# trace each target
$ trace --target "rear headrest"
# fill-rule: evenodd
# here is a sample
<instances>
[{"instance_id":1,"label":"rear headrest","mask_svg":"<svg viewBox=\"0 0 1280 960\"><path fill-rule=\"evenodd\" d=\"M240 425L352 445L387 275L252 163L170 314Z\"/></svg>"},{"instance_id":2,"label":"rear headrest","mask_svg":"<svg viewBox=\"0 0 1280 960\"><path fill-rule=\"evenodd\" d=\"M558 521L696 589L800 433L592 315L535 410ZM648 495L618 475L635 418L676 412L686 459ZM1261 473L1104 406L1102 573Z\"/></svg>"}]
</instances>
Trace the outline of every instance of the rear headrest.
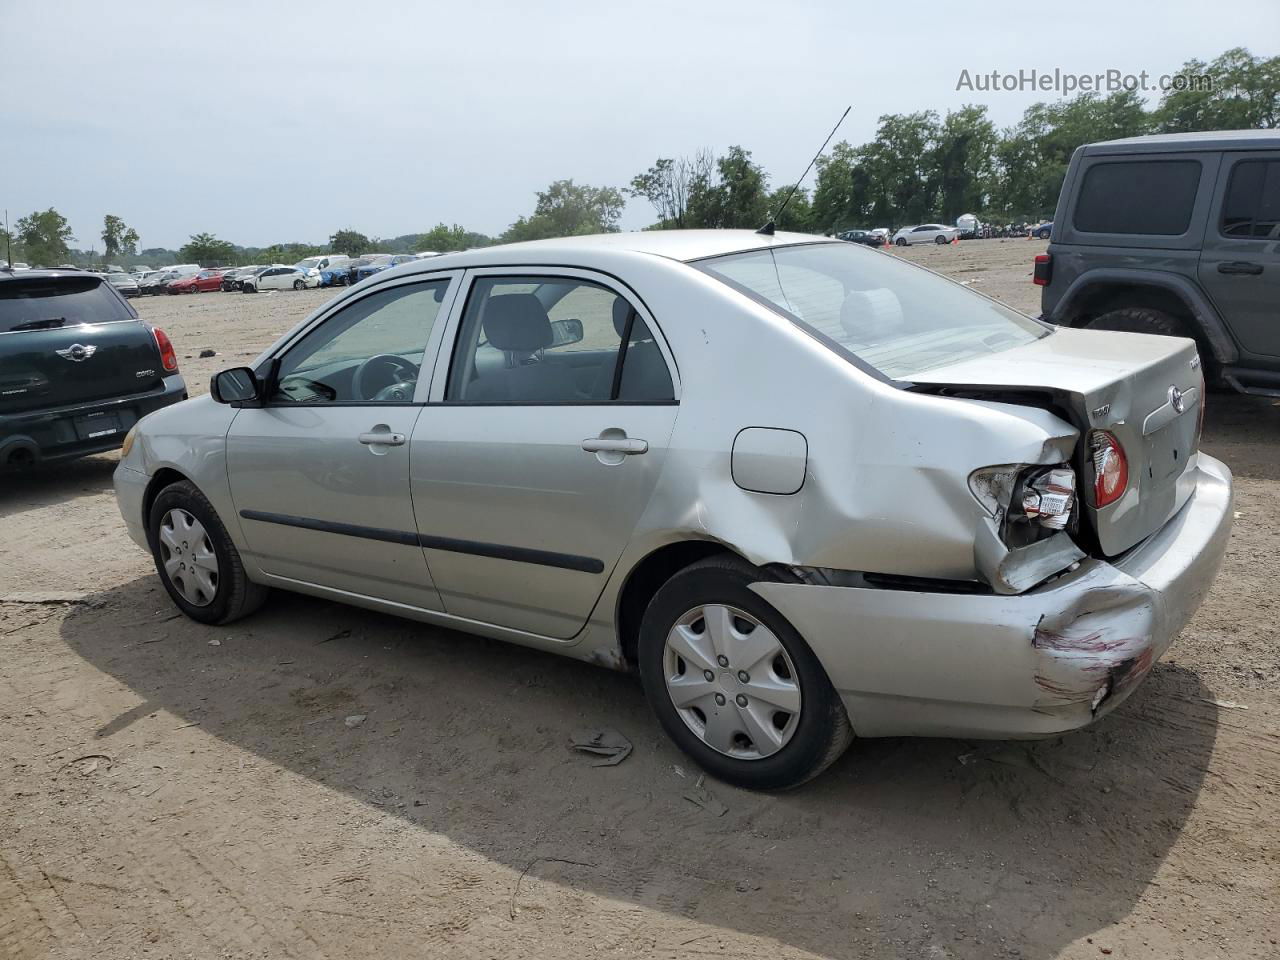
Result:
<instances>
[{"instance_id":1,"label":"rear headrest","mask_svg":"<svg viewBox=\"0 0 1280 960\"><path fill-rule=\"evenodd\" d=\"M852 341L860 343L874 343L885 337L903 331L904 317L901 302L893 291L886 288L877 288L868 290L853 290L846 296L841 309L841 324Z\"/></svg>"},{"instance_id":2,"label":"rear headrest","mask_svg":"<svg viewBox=\"0 0 1280 960\"><path fill-rule=\"evenodd\" d=\"M626 329L626 323L631 311L631 305L621 297L616 297L612 306L612 321L617 335L621 338L625 335Z\"/></svg>"},{"instance_id":3,"label":"rear headrest","mask_svg":"<svg viewBox=\"0 0 1280 960\"><path fill-rule=\"evenodd\" d=\"M492 297L486 304L483 322L483 330L492 347L506 351L531 352L549 347L553 340L551 324L546 310L538 299L531 293L511 293Z\"/></svg>"}]
</instances>

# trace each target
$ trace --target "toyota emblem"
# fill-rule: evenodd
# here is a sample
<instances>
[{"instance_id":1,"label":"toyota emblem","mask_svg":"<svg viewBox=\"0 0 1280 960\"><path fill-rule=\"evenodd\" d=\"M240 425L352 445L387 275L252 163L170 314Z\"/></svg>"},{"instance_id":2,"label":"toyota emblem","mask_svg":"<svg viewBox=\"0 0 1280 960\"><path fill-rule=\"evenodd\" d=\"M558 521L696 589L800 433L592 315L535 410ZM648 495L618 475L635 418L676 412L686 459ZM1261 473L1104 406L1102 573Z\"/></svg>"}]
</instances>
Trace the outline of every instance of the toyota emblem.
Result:
<instances>
[{"instance_id":1,"label":"toyota emblem","mask_svg":"<svg viewBox=\"0 0 1280 960\"><path fill-rule=\"evenodd\" d=\"M1184 393L1175 385L1169 388L1168 394L1170 403L1175 411L1179 414L1183 413L1185 409Z\"/></svg>"}]
</instances>

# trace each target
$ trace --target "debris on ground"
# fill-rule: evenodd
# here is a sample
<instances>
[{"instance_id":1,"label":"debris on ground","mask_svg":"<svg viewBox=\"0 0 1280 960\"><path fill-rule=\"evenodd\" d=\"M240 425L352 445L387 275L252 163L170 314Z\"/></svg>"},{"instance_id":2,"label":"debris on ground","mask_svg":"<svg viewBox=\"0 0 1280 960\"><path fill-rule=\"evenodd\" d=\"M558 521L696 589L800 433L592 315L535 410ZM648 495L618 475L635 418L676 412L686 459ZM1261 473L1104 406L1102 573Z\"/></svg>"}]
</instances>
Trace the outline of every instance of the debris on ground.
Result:
<instances>
[{"instance_id":1,"label":"debris on ground","mask_svg":"<svg viewBox=\"0 0 1280 960\"><path fill-rule=\"evenodd\" d=\"M354 728L360 726L367 720L367 715L352 715L346 717L344 721L345 726L349 728Z\"/></svg>"},{"instance_id":2,"label":"debris on ground","mask_svg":"<svg viewBox=\"0 0 1280 960\"><path fill-rule=\"evenodd\" d=\"M717 817L723 816L728 811L728 807L704 786L705 776L699 776L693 787L686 791L682 796L691 802Z\"/></svg>"},{"instance_id":3,"label":"debris on ground","mask_svg":"<svg viewBox=\"0 0 1280 960\"><path fill-rule=\"evenodd\" d=\"M1203 698L1199 698L1202 702L1226 709L1247 710L1249 709L1247 705L1241 704L1233 701L1211 698Z\"/></svg>"},{"instance_id":4,"label":"debris on ground","mask_svg":"<svg viewBox=\"0 0 1280 960\"><path fill-rule=\"evenodd\" d=\"M570 736L570 745L572 749L601 756L605 758L591 764L596 767L613 766L619 764L632 752L633 746L627 738L613 728L596 728L576 731Z\"/></svg>"},{"instance_id":5,"label":"debris on ground","mask_svg":"<svg viewBox=\"0 0 1280 960\"><path fill-rule=\"evenodd\" d=\"M344 629L325 638L319 641L318 644L326 643L335 640L343 639L348 637L352 634L350 629Z\"/></svg>"},{"instance_id":6,"label":"debris on ground","mask_svg":"<svg viewBox=\"0 0 1280 960\"><path fill-rule=\"evenodd\" d=\"M206 348L200 351L199 358L207 358L216 356L217 354L215 350Z\"/></svg>"},{"instance_id":7,"label":"debris on ground","mask_svg":"<svg viewBox=\"0 0 1280 960\"><path fill-rule=\"evenodd\" d=\"M208 645L213 646L220 646L221 642L219 639L215 638L208 641Z\"/></svg>"}]
</instances>

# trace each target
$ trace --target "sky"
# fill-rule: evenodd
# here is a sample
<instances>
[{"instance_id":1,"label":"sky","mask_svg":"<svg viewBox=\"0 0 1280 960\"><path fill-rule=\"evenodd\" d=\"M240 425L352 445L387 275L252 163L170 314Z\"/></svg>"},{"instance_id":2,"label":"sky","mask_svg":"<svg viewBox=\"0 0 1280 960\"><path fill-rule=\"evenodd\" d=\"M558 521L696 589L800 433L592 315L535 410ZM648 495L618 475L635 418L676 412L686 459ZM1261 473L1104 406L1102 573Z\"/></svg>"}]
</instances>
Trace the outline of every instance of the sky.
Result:
<instances>
[{"instance_id":1,"label":"sky","mask_svg":"<svg viewBox=\"0 0 1280 960\"><path fill-rule=\"evenodd\" d=\"M797 178L845 107L854 107L836 139L871 140L881 114L985 104L997 126L1010 125L1031 102L1059 99L1055 92L956 89L963 76L1021 70L1170 74L1190 58L1209 60L1235 45L1267 57L1280 52L1280 1L1266 0L1060 3L863 0L572 2L568 0L357 3L332 0L183 3L0 0L0 203L11 219L52 206L69 218L80 248L99 247L103 215L118 214L141 234L141 247L179 247L191 234L206 231L241 245L324 241L339 227L385 237L425 231L440 221L495 235L534 207L535 192L557 179L621 188L658 158L742 144L779 184ZM646 201L631 200L621 226L636 230L655 219Z\"/></svg>"}]
</instances>

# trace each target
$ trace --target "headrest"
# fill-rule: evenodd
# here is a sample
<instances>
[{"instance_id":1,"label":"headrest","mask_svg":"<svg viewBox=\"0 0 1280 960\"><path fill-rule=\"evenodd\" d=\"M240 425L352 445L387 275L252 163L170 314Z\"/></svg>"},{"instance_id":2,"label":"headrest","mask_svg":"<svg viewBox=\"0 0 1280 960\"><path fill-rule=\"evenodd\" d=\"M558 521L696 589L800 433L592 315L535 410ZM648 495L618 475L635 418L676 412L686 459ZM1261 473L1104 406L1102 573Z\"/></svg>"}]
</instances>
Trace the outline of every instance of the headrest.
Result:
<instances>
[{"instance_id":1,"label":"headrest","mask_svg":"<svg viewBox=\"0 0 1280 960\"><path fill-rule=\"evenodd\" d=\"M531 352L549 347L553 341L552 329L546 309L532 293L511 293L492 297L486 304L483 322L483 330L492 347L506 351Z\"/></svg>"},{"instance_id":2,"label":"headrest","mask_svg":"<svg viewBox=\"0 0 1280 960\"><path fill-rule=\"evenodd\" d=\"M612 306L612 321L617 335L621 338L626 334L626 324L631 311L631 304L621 297L616 297Z\"/></svg>"},{"instance_id":3,"label":"headrest","mask_svg":"<svg viewBox=\"0 0 1280 960\"><path fill-rule=\"evenodd\" d=\"M854 343L875 343L887 336L902 332L904 317L901 302L894 292L885 287L867 290L855 290L849 293L842 304L840 319L845 332Z\"/></svg>"}]
</instances>

